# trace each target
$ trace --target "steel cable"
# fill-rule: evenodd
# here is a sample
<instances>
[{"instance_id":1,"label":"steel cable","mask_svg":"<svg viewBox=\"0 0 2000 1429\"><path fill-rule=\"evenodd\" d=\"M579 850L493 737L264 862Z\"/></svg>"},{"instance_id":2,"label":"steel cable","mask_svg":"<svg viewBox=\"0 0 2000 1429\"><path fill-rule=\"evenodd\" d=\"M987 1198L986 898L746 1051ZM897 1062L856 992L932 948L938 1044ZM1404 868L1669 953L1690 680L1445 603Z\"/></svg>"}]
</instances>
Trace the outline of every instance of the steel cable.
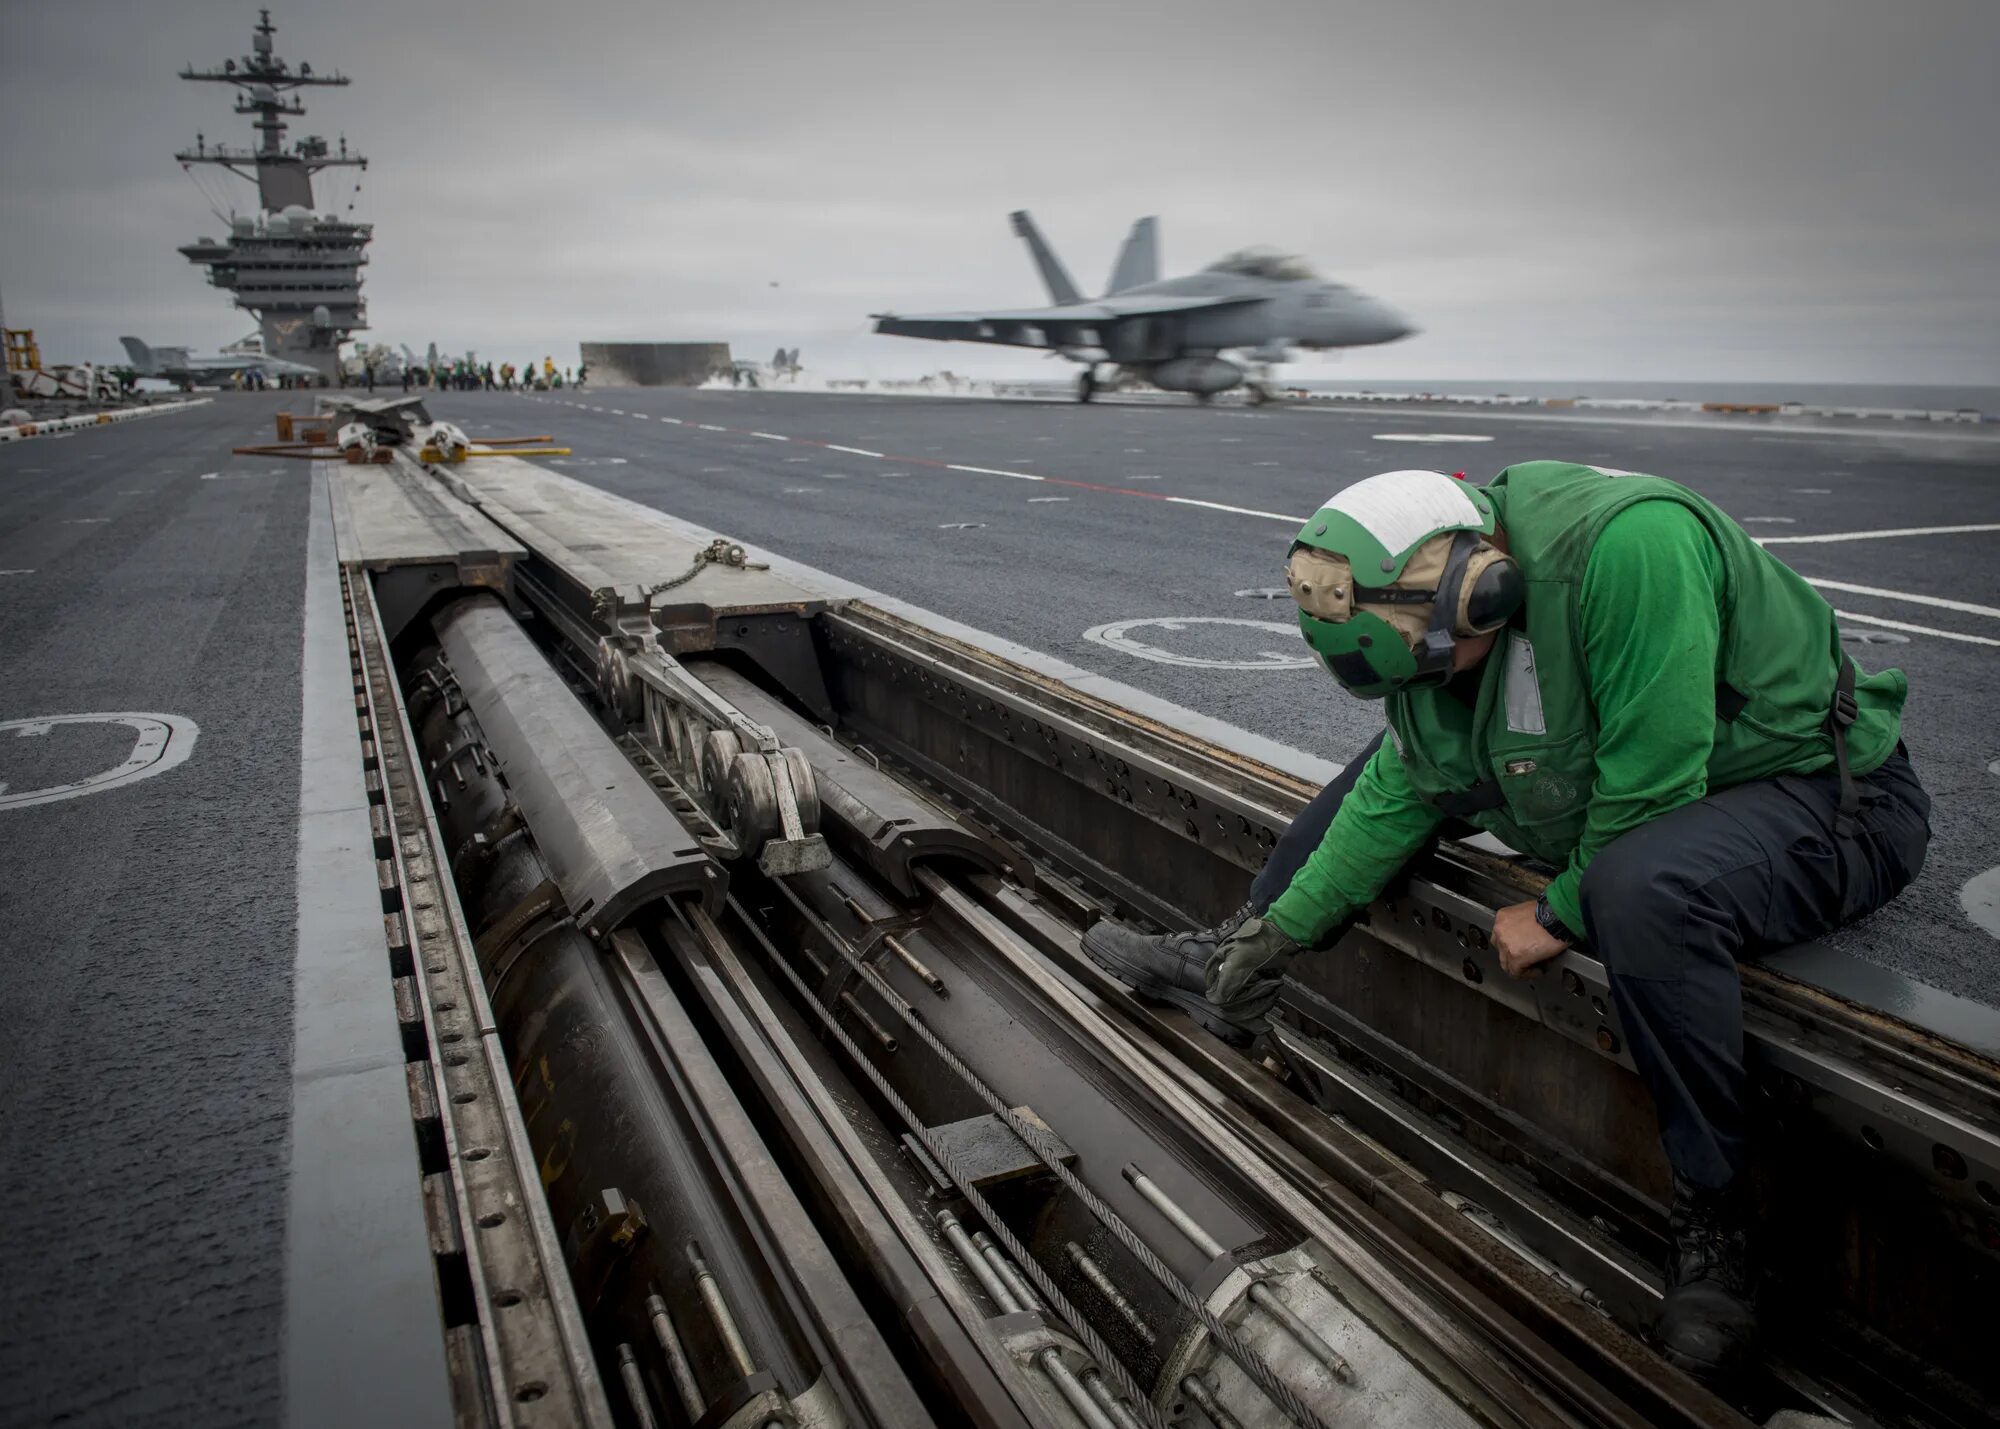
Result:
<instances>
[{"instance_id":1,"label":"steel cable","mask_svg":"<svg viewBox=\"0 0 2000 1429\"><path fill-rule=\"evenodd\" d=\"M779 884L792 905L808 918L837 954L878 991L907 1024L1079 1200L1106 1229L1151 1273L1184 1309L1197 1318L1211 1337L1253 1382L1302 1429L1327 1429L1318 1416L1214 1315L1200 1299L1108 1204L1062 1163L1060 1153L1048 1145L1040 1130L1024 1120L929 1028L914 1008L790 889ZM1031 1258L1027 1266L1037 1277L1037 1288L1043 1288L1046 1278Z\"/></svg>"},{"instance_id":2,"label":"steel cable","mask_svg":"<svg viewBox=\"0 0 2000 1429\"><path fill-rule=\"evenodd\" d=\"M908 1127L989 1228L996 1239L1053 1309L1063 1318L1100 1367L1110 1372L1150 1429L1170 1429L1147 1395L1084 1317L1072 1305L956 1163L956 1159L889 1082L790 963L772 948L769 963L783 976ZM697 929L721 941L721 933L703 909L697 906L687 910ZM747 925L754 927L733 896L728 901ZM845 955L845 949L836 938L834 947Z\"/></svg>"}]
</instances>

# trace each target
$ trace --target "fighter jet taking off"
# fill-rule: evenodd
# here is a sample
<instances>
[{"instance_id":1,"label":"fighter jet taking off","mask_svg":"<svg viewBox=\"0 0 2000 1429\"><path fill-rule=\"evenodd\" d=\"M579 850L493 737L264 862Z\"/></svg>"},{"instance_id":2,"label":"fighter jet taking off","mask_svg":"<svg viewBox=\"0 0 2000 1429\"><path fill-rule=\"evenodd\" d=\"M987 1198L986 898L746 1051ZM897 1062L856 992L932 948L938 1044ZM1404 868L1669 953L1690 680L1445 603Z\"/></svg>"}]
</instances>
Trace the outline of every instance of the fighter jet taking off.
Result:
<instances>
[{"instance_id":1,"label":"fighter jet taking off","mask_svg":"<svg viewBox=\"0 0 2000 1429\"><path fill-rule=\"evenodd\" d=\"M1164 390L1193 393L1200 401L1249 381L1254 395L1265 401L1272 395L1264 373L1270 364L1285 361L1291 348L1320 349L1388 343L1416 330L1400 313L1346 286L1320 278L1302 258L1263 248L1240 249L1192 275L1160 280L1156 218L1139 218L1118 254L1104 298L1086 300L1025 210L1010 215L1014 232L1025 240L1055 306L1045 308L915 315L875 314L877 333L950 341L970 341L1048 350L1083 364L1078 395L1087 403L1102 384L1098 369L1105 363Z\"/></svg>"}]
</instances>

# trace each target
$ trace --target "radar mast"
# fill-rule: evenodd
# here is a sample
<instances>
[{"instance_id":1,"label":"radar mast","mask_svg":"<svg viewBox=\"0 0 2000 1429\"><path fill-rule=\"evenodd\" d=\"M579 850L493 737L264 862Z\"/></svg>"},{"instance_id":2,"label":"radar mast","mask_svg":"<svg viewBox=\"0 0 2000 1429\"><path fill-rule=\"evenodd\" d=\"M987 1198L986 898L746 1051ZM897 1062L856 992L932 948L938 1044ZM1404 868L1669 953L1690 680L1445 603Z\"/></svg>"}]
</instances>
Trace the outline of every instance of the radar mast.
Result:
<instances>
[{"instance_id":1,"label":"radar mast","mask_svg":"<svg viewBox=\"0 0 2000 1429\"><path fill-rule=\"evenodd\" d=\"M204 136L175 156L183 166L213 165L257 186L258 209L248 216L231 213L227 238L203 238L178 250L191 261L208 269L210 284L232 292L236 306L256 314L264 353L313 366L338 381L339 347L351 333L368 327L359 287L373 226L315 212L313 179L322 169L341 167L365 169L368 161L340 139L336 147L317 134L286 144L287 119L304 116L302 89L348 85L352 81L338 72L317 73L305 62L294 68L276 54L270 10L264 9L254 30L251 53L212 69L182 68L181 79L236 87L235 114L252 116L258 142L250 148L208 143Z\"/></svg>"}]
</instances>

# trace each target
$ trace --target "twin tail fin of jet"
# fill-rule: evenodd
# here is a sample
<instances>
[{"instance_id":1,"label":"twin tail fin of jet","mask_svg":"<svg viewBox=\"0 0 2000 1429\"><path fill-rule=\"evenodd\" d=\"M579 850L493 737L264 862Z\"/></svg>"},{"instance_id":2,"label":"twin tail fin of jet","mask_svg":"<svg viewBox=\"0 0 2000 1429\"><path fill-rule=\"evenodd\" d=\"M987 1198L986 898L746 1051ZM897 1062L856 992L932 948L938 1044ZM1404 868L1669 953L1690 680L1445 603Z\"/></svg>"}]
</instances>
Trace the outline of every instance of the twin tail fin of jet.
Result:
<instances>
[{"instance_id":1,"label":"twin tail fin of jet","mask_svg":"<svg viewBox=\"0 0 2000 1429\"><path fill-rule=\"evenodd\" d=\"M1148 216L1136 221L1119 251L1105 295L1112 296L1159 280L1159 257L1156 218ZM1051 299L1056 306L1070 306L1086 302L1075 283L1026 210L1010 213L1010 220L1014 233L1025 241Z\"/></svg>"},{"instance_id":2,"label":"twin tail fin of jet","mask_svg":"<svg viewBox=\"0 0 2000 1429\"><path fill-rule=\"evenodd\" d=\"M1137 219L1120 249L1105 294L1110 296L1159 281L1159 258L1156 217L1149 216Z\"/></svg>"}]
</instances>

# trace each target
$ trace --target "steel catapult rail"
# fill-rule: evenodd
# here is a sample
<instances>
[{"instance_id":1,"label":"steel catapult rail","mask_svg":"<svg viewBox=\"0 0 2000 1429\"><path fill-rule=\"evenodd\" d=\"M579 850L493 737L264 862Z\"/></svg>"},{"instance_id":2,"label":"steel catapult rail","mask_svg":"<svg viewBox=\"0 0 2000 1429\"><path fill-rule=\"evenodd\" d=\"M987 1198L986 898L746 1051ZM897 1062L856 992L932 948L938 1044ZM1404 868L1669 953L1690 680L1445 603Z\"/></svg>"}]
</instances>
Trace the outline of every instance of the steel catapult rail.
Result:
<instances>
[{"instance_id":1,"label":"steel catapult rail","mask_svg":"<svg viewBox=\"0 0 2000 1429\"><path fill-rule=\"evenodd\" d=\"M1492 912L1534 882L1511 861L1453 846L1382 900L1336 953L1305 960L1255 1061L1128 995L1078 954L1080 931L1107 912L1174 925L1222 914L1311 789L1271 750L1198 737L1170 709L785 562L713 557L715 536L515 458L427 467L402 450L386 465L329 464L409 1077L461 1417L479 1423L782 1426L1734 1425L1745 1417L1655 1357L1641 1337L1657 1299L1667 1174L1599 965L1571 952L1537 983L1504 978L1487 944ZM1775 973L1747 969L1744 1000L1759 1099L1773 1369L1758 1405L1852 1422L1984 1423L2000 1411L2000 1368L1990 1350L2000 1245L2000 1038L1938 1036Z\"/></svg>"}]
</instances>

